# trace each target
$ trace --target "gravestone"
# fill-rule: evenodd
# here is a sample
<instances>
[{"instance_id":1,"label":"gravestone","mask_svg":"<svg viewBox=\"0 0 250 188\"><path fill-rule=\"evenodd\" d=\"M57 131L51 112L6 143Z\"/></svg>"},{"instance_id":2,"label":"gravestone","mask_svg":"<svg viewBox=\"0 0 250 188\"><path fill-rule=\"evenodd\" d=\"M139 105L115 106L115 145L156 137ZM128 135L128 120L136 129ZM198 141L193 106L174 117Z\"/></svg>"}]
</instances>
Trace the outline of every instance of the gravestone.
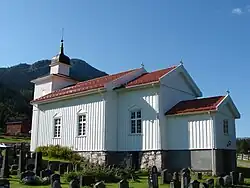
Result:
<instances>
[{"instance_id":1,"label":"gravestone","mask_svg":"<svg viewBox=\"0 0 250 188\"><path fill-rule=\"evenodd\" d=\"M10 188L10 183L8 179L0 179L0 187L3 188Z\"/></svg>"},{"instance_id":2,"label":"gravestone","mask_svg":"<svg viewBox=\"0 0 250 188\"><path fill-rule=\"evenodd\" d=\"M238 173L234 171L232 171L231 173L230 171L230 175L232 180L232 185L237 185L238 183L238 178L239 180Z\"/></svg>"},{"instance_id":3,"label":"gravestone","mask_svg":"<svg viewBox=\"0 0 250 188\"><path fill-rule=\"evenodd\" d=\"M67 168L67 173L74 171L73 170L73 164L72 163L68 163Z\"/></svg>"},{"instance_id":4,"label":"gravestone","mask_svg":"<svg viewBox=\"0 0 250 188\"><path fill-rule=\"evenodd\" d=\"M40 174L41 169L42 171L42 152L36 152L35 161L35 167L34 171L37 176L41 175Z\"/></svg>"},{"instance_id":5,"label":"gravestone","mask_svg":"<svg viewBox=\"0 0 250 188\"><path fill-rule=\"evenodd\" d=\"M151 188L157 188L159 187L158 182L158 173L156 165L155 167L154 165L151 169L150 173L149 171L148 182L148 187Z\"/></svg>"},{"instance_id":6,"label":"gravestone","mask_svg":"<svg viewBox=\"0 0 250 188\"><path fill-rule=\"evenodd\" d=\"M21 147L19 153L19 158L18 173L19 177L20 176L22 172L26 171L25 170L25 154L23 150L24 146L23 142L22 144L21 142Z\"/></svg>"},{"instance_id":7,"label":"gravestone","mask_svg":"<svg viewBox=\"0 0 250 188\"><path fill-rule=\"evenodd\" d=\"M175 185L175 184L172 180L170 183L170 188L176 188Z\"/></svg>"},{"instance_id":8,"label":"gravestone","mask_svg":"<svg viewBox=\"0 0 250 188\"><path fill-rule=\"evenodd\" d=\"M244 183L244 177L243 173L239 173L238 181L240 185L243 185Z\"/></svg>"},{"instance_id":9,"label":"gravestone","mask_svg":"<svg viewBox=\"0 0 250 188\"><path fill-rule=\"evenodd\" d=\"M189 173L186 171L185 170L182 174L181 179L181 188L187 188L189 183L190 183L191 178Z\"/></svg>"},{"instance_id":10,"label":"gravestone","mask_svg":"<svg viewBox=\"0 0 250 188\"><path fill-rule=\"evenodd\" d=\"M209 188L213 188L214 186L214 179L211 178L207 180L207 183Z\"/></svg>"},{"instance_id":11,"label":"gravestone","mask_svg":"<svg viewBox=\"0 0 250 188\"><path fill-rule=\"evenodd\" d=\"M59 180L55 180L54 182L53 180L52 187L53 188L62 188L61 185L60 181Z\"/></svg>"},{"instance_id":12,"label":"gravestone","mask_svg":"<svg viewBox=\"0 0 250 188\"><path fill-rule=\"evenodd\" d=\"M105 188L105 184L102 182L97 182L94 186L94 188Z\"/></svg>"},{"instance_id":13,"label":"gravestone","mask_svg":"<svg viewBox=\"0 0 250 188\"><path fill-rule=\"evenodd\" d=\"M80 188L80 185L78 180L72 180L69 184L69 188Z\"/></svg>"},{"instance_id":14,"label":"gravestone","mask_svg":"<svg viewBox=\"0 0 250 188\"><path fill-rule=\"evenodd\" d=\"M40 177L42 178L47 177L51 177L51 174L52 176L54 172L49 169L44 170L40 171Z\"/></svg>"},{"instance_id":15,"label":"gravestone","mask_svg":"<svg viewBox=\"0 0 250 188\"><path fill-rule=\"evenodd\" d=\"M200 182L196 180L192 180L188 185L185 185L189 188L199 188L200 184ZM185 172L184 171L184 173L185 173Z\"/></svg>"},{"instance_id":16,"label":"gravestone","mask_svg":"<svg viewBox=\"0 0 250 188\"><path fill-rule=\"evenodd\" d=\"M80 171L80 164L75 164L74 169L76 172Z\"/></svg>"},{"instance_id":17,"label":"gravestone","mask_svg":"<svg viewBox=\"0 0 250 188\"><path fill-rule=\"evenodd\" d=\"M11 165L10 171L17 170L18 170L18 165L14 164L15 165Z\"/></svg>"},{"instance_id":18,"label":"gravestone","mask_svg":"<svg viewBox=\"0 0 250 188\"><path fill-rule=\"evenodd\" d=\"M174 172L173 175L173 179L172 180L174 184L174 187L176 188L180 188L181 187L181 183L179 179L179 173L178 172Z\"/></svg>"},{"instance_id":19,"label":"gravestone","mask_svg":"<svg viewBox=\"0 0 250 188\"><path fill-rule=\"evenodd\" d=\"M51 186L53 187L55 181L57 181L56 185L58 185L59 182L59 185L61 181L60 180L60 175L58 174L53 174L50 176Z\"/></svg>"},{"instance_id":20,"label":"gravestone","mask_svg":"<svg viewBox=\"0 0 250 188\"><path fill-rule=\"evenodd\" d=\"M164 169L161 173L161 178L162 184L169 184L171 182L172 178L172 176L170 172L169 173L167 169Z\"/></svg>"},{"instance_id":21,"label":"gravestone","mask_svg":"<svg viewBox=\"0 0 250 188\"><path fill-rule=\"evenodd\" d=\"M224 185L224 179L222 177L218 177L217 179L217 183L215 183L219 186L223 187Z\"/></svg>"},{"instance_id":22,"label":"gravestone","mask_svg":"<svg viewBox=\"0 0 250 188\"><path fill-rule=\"evenodd\" d=\"M2 165L1 172L1 178L9 178L10 173L9 170L9 166L8 162L9 163L8 159L9 155L8 154L9 150L7 147L5 150L5 153Z\"/></svg>"},{"instance_id":23,"label":"gravestone","mask_svg":"<svg viewBox=\"0 0 250 188\"><path fill-rule=\"evenodd\" d=\"M62 175L64 174L65 170L65 165L61 163L60 165L59 163L59 174Z\"/></svg>"},{"instance_id":24,"label":"gravestone","mask_svg":"<svg viewBox=\"0 0 250 188\"><path fill-rule=\"evenodd\" d=\"M231 176L227 175L223 177L224 181L224 186L231 186L232 184L232 180Z\"/></svg>"},{"instance_id":25,"label":"gravestone","mask_svg":"<svg viewBox=\"0 0 250 188\"><path fill-rule=\"evenodd\" d=\"M127 180L123 179L119 182L118 187L119 188L129 188L129 182Z\"/></svg>"},{"instance_id":26,"label":"gravestone","mask_svg":"<svg viewBox=\"0 0 250 188\"><path fill-rule=\"evenodd\" d=\"M197 175L197 179L200 180L202 180L202 173L200 171Z\"/></svg>"},{"instance_id":27,"label":"gravestone","mask_svg":"<svg viewBox=\"0 0 250 188\"><path fill-rule=\"evenodd\" d=\"M179 181L179 173L178 172L174 172L173 175L173 180L178 181Z\"/></svg>"}]
</instances>

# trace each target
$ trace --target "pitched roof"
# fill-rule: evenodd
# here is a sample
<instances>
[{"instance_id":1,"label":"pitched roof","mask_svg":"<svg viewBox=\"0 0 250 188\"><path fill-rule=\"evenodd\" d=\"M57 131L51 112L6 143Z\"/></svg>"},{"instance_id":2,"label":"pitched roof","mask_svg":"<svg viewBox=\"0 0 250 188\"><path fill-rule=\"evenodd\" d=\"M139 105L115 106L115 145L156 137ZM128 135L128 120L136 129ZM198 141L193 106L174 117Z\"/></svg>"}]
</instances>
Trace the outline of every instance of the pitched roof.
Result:
<instances>
[{"instance_id":1,"label":"pitched roof","mask_svg":"<svg viewBox=\"0 0 250 188\"><path fill-rule=\"evenodd\" d=\"M64 89L57 90L51 93L34 100L31 102L45 101L43 100L51 99L59 97L77 93L91 90L95 89L104 88L104 85L109 82L117 79L125 75L126 74L136 70L138 69L133 69L127 71L101 77L85 81L81 82L78 83L73 86L64 88Z\"/></svg>"},{"instance_id":2,"label":"pitched roof","mask_svg":"<svg viewBox=\"0 0 250 188\"><path fill-rule=\"evenodd\" d=\"M166 115L183 114L193 112L199 112L216 110L217 106L225 97L226 96L216 96L214 97L204 98L191 100L181 101L178 103L168 111L164 114Z\"/></svg>"},{"instance_id":3,"label":"pitched roof","mask_svg":"<svg viewBox=\"0 0 250 188\"><path fill-rule=\"evenodd\" d=\"M73 86L68 87L58 90L46 95L32 101L30 102L36 102L43 101L51 99L74 94L78 93L85 92L95 89L99 89L104 88L105 84L115 80L125 75L134 71L139 70L137 69L133 69L131 70L111 75L109 75L89 80L81 82L79 82ZM172 67L155 71L147 73L145 73L142 75L129 82L124 86L127 88L142 85L144 84L158 82L161 77L168 73L175 68L176 68L176 66L172 66Z\"/></svg>"},{"instance_id":4,"label":"pitched roof","mask_svg":"<svg viewBox=\"0 0 250 188\"><path fill-rule=\"evenodd\" d=\"M151 83L158 82L161 77L168 73L175 68L176 68L176 66L172 66L172 67L151 72L144 73L144 74L128 83L127 83L126 87L132 87L140 85L145 84Z\"/></svg>"}]
</instances>

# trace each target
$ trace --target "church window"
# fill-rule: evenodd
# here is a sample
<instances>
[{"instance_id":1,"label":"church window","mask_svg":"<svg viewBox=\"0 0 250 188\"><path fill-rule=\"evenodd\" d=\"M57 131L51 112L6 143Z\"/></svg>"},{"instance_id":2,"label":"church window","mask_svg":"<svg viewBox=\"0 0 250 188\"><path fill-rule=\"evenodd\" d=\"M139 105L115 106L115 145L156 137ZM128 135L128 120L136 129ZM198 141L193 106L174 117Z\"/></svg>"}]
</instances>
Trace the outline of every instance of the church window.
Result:
<instances>
[{"instance_id":1,"label":"church window","mask_svg":"<svg viewBox=\"0 0 250 188\"><path fill-rule=\"evenodd\" d=\"M228 134L229 130L228 132L228 120L224 120L223 123L223 130L224 134Z\"/></svg>"},{"instance_id":2,"label":"church window","mask_svg":"<svg viewBox=\"0 0 250 188\"><path fill-rule=\"evenodd\" d=\"M85 136L86 134L86 114L82 114L78 115L78 136Z\"/></svg>"},{"instance_id":3,"label":"church window","mask_svg":"<svg viewBox=\"0 0 250 188\"><path fill-rule=\"evenodd\" d=\"M136 111L131 111L131 133L142 133L142 125L141 114L141 110L134 110Z\"/></svg>"},{"instance_id":4,"label":"church window","mask_svg":"<svg viewBox=\"0 0 250 188\"><path fill-rule=\"evenodd\" d=\"M54 138L60 138L61 136L61 118L55 118L54 121Z\"/></svg>"}]
</instances>

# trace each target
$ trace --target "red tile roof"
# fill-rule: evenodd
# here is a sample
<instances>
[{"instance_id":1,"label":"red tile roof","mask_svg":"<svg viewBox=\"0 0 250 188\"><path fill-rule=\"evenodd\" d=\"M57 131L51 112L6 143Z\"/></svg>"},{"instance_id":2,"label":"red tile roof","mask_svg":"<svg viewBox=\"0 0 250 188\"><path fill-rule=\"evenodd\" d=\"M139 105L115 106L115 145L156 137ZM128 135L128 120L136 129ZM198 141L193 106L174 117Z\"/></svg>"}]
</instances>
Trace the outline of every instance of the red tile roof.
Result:
<instances>
[{"instance_id":1,"label":"red tile roof","mask_svg":"<svg viewBox=\"0 0 250 188\"><path fill-rule=\"evenodd\" d=\"M167 112L166 111L166 115L183 114L193 112L199 112L216 110L217 105L223 100L225 96L217 96L213 97L205 98L191 100L183 101L182 101L178 103Z\"/></svg>"},{"instance_id":2,"label":"red tile roof","mask_svg":"<svg viewBox=\"0 0 250 188\"><path fill-rule=\"evenodd\" d=\"M99 89L104 88L104 85L109 82L117 79L133 71L139 70L137 69L127 71L123 72L117 74L109 75L89 80L77 83L76 85L55 91L51 93L34 100L32 102L42 101L59 97L69 95L75 94L80 92L84 92L95 89ZM144 75L140 76L127 84L125 87L129 87L136 86L144 84L151 83L159 81L160 77L161 77L169 72L175 68L176 68L176 66L172 66L172 67L143 74Z\"/></svg>"},{"instance_id":3,"label":"red tile roof","mask_svg":"<svg viewBox=\"0 0 250 188\"><path fill-rule=\"evenodd\" d=\"M143 75L130 82L126 85L126 87L130 87L144 84L151 83L159 81L159 79L163 76L168 73L175 68L177 67L175 66L174 66L164 69L151 72L143 74Z\"/></svg>"},{"instance_id":4,"label":"red tile roof","mask_svg":"<svg viewBox=\"0 0 250 188\"><path fill-rule=\"evenodd\" d=\"M51 93L34 100L32 102L42 101L59 97L77 93L91 90L95 89L104 88L104 85L109 82L117 79L133 71L137 70L138 69L135 69L131 70L115 74L111 75L109 75L93 79L77 83L76 85L55 91Z\"/></svg>"}]
</instances>

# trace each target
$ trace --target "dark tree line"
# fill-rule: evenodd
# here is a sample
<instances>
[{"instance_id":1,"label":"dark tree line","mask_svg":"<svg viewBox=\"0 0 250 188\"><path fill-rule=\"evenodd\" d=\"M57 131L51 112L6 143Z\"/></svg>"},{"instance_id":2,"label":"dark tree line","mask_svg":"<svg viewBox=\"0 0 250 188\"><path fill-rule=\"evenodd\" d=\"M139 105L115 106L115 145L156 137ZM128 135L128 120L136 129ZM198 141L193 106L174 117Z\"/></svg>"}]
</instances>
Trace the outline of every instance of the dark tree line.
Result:
<instances>
[{"instance_id":1,"label":"dark tree line","mask_svg":"<svg viewBox=\"0 0 250 188\"><path fill-rule=\"evenodd\" d=\"M242 153L246 154L250 153L250 138L237 138L236 143L237 154L238 153Z\"/></svg>"}]
</instances>

